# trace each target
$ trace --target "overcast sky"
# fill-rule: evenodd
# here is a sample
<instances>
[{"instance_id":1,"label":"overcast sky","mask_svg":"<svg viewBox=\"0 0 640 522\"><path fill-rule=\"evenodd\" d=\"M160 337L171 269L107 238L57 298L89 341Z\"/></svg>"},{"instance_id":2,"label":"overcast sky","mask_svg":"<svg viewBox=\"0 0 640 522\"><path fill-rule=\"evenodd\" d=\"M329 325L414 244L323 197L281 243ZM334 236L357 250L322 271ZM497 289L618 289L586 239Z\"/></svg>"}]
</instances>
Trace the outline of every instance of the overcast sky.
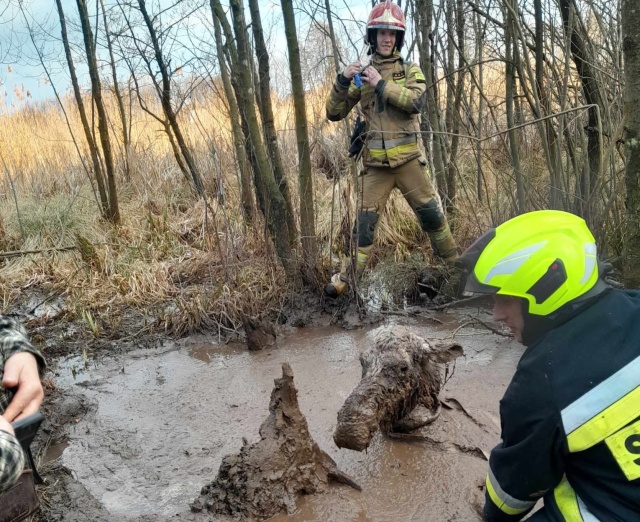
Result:
<instances>
[{"instance_id":1,"label":"overcast sky","mask_svg":"<svg viewBox=\"0 0 640 522\"><path fill-rule=\"evenodd\" d=\"M8 0L8 6L0 14L0 108L9 109L53 97L54 91L39 60L38 55L29 35L29 25L33 30L37 45L43 56L57 90L64 94L69 88L68 74L64 60L64 51L60 42L60 32L55 2L51 0L23 0L26 16L18 8L18 0ZM177 46L213 51L213 41L209 35L210 13L207 0L184 0L180 5L185 8L190 5L204 4L205 7L189 18L188 25L184 24ZM279 0L260 0L263 24L274 63L286 63L286 42L284 38L284 31L280 25L281 13ZM340 12L344 18L356 18L364 22L371 4L369 0L331 0L332 7ZM76 0L62 0L72 41L80 45L81 35L76 25L77 13ZM309 26L307 17L298 14L298 30L301 46L305 46L305 39ZM157 13L160 5L165 8L175 5L176 0L146 0L149 11ZM78 58L77 66L83 83L89 83L83 65ZM351 31L350 38L361 44L360 31L356 28ZM168 16L177 16L177 8L165 11L165 23ZM90 10L95 11L97 0L89 1ZM114 4L113 0L104 0L108 10ZM248 6L245 6L245 16L249 19ZM186 49L182 53L183 57L190 51ZM222 0L224 6L229 0Z\"/></svg>"}]
</instances>

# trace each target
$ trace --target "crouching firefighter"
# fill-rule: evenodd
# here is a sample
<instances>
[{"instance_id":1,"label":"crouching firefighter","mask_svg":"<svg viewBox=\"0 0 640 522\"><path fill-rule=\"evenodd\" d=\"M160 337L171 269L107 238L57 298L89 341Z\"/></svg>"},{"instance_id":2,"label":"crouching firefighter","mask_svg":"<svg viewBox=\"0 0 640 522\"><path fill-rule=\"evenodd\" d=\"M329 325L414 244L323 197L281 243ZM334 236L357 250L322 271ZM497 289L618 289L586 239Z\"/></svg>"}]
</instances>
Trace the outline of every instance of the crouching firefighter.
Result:
<instances>
[{"instance_id":1,"label":"crouching firefighter","mask_svg":"<svg viewBox=\"0 0 640 522\"><path fill-rule=\"evenodd\" d=\"M326 117L332 121L342 120L359 102L366 121L362 154L365 171L361 179L361 203L353 234L358 246L357 258L353 264L357 278L363 272L373 244L377 225L392 190L398 187L416 214L421 226L428 234L436 254L446 262L452 264L458 259L458 252L439 199L426 173L426 163L418 145L420 111L425 103L426 93L425 78L418 65L404 61L400 54L405 34L405 20L401 8L389 1L375 5L368 18L365 41L370 46L371 62L365 67L358 61L350 64L337 77L326 102ZM347 274L344 268L324 289L333 298L346 289Z\"/></svg>"},{"instance_id":2,"label":"crouching firefighter","mask_svg":"<svg viewBox=\"0 0 640 522\"><path fill-rule=\"evenodd\" d=\"M640 290L616 290L606 285L593 236L582 219L570 213L548 210L523 214L487 232L468 248L460 260L470 269L465 291L494 295L493 320L504 322L511 330L515 339L527 347L500 404L502 441L490 454L483 518L488 522L518 521L531 511L538 500L544 498L544 507L527 520L534 522L564 521L571 522L632 522L640 519Z\"/></svg>"}]
</instances>

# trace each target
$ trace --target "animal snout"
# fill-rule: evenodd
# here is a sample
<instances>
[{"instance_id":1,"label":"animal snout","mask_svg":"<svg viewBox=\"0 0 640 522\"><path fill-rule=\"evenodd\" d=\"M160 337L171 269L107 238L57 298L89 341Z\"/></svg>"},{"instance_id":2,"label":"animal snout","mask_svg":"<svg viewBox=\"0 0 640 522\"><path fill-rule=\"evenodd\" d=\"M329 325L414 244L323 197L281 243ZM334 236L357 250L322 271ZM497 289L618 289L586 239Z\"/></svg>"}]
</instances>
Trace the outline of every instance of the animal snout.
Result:
<instances>
[{"instance_id":1,"label":"animal snout","mask_svg":"<svg viewBox=\"0 0 640 522\"><path fill-rule=\"evenodd\" d=\"M345 448L357 451L362 451L368 447L373 435L370 430L366 425L354 423L341 423L337 427L333 437L336 445L340 448Z\"/></svg>"}]
</instances>

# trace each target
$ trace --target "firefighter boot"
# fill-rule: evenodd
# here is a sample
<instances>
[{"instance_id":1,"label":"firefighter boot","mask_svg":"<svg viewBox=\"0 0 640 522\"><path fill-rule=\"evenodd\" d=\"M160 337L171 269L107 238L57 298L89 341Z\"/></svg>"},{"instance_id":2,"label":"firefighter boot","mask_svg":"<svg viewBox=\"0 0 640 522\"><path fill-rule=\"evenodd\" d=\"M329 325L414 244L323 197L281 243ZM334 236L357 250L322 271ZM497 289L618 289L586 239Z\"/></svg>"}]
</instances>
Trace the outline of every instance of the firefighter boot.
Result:
<instances>
[{"instance_id":1,"label":"firefighter boot","mask_svg":"<svg viewBox=\"0 0 640 522\"><path fill-rule=\"evenodd\" d=\"M440 300L454 300L462 297L466 280L466 273L463 266L459 263L459 253L458 248L452 236L447 222L439 230L428 233L433 247L438 256L445 262L445 268L443 272L443 280L438 293Z\"/></svg>"},{"instance_id":2,"label":"firefighter boot","mask_svg":"<svg viewBox=\"0 0 640 522\"><path fill-rule=\"evenodd\" d=\"M335 273L332 277L329 283L325 284L324 291L327 296L334 299L343 294L348 289L348 284L345 276L344 280L342 273Z\"/></svg>"},{"instance_id":3,"label":"firefighter boot","mask_svg":"<svg viewBox=\"0 0 640 522\"><path fill-rule=\"evenodd\" d=\"M346 262L343 260L341 271L333 275L330 282L325 285L324 291L327 296L332 298L336 298L346 292L347 289L351 280L355 283L359 280L366 266L367 254L362 252L358 252L356 263L355 276L351 277L352 268L353 264L348 260Z\"/></svg>"},{"instance_id":4,"label":"firefighter boot","mask_svg":"<svg viewBox=\"0 0 640 522\"><path fill-rule=\"evenodd\" d=\"M437 230L428 232L429 237L434 251L447 265L454 265L457 261L459 257L458 248L452 235L448 223L445 222L443 226Z\"/></svg>"}]
</instances>

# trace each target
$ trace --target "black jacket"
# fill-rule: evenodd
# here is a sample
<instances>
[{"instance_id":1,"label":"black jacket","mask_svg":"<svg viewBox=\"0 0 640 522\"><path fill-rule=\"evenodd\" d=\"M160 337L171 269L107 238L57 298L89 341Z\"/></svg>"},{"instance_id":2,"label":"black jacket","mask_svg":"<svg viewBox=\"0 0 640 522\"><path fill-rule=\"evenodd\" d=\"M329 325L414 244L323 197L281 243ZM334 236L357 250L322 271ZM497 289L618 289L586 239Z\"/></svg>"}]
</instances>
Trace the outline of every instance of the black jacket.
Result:
<instances>
[{"instance_id":1,"label":"black jacket","mask_svg":"<svg viewBox=\"0 0 640 522\"><path fill-rule=\"evenodd\" d=\"M517 521L532 509L536 501L544 496L546 518L553 521L628 522L640 520L640 291L624 291L611 289L586 304L563 323L538 337L523 354L513 378L500 404L502 442L491 452L484 515L488 522Z\"/></svg>"}]
</instances>

